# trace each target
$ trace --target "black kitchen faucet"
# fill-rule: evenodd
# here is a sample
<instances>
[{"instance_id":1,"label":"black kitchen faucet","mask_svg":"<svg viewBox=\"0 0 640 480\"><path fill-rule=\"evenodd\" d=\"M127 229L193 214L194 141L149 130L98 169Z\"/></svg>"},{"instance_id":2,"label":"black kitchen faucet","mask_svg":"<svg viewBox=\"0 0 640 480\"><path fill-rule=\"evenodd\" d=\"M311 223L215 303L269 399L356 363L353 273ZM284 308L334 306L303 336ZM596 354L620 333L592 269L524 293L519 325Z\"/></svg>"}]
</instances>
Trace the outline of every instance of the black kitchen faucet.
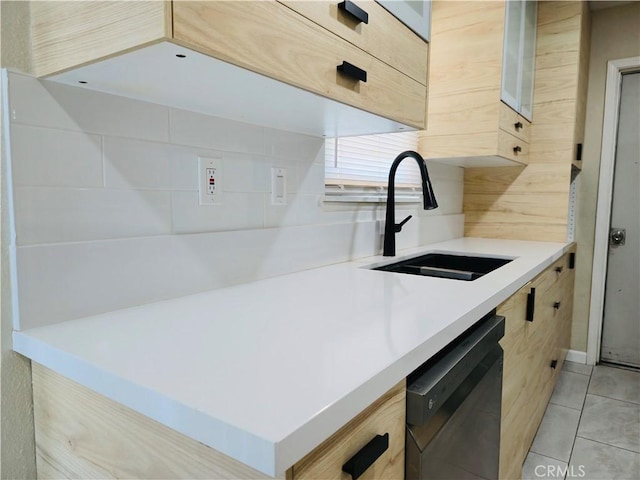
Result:
<instances>
[{"instance_id":1,"label":"black kitchen faucet","mask_svg":"<svg viewBox=\"0 0 640 480\"><path fill-rule=\"evenodd\" d=\"M428 210L437 208L438 204L429 177L425 161L420 154L414 151L405 151L397 156L392 164L389 175L388 183L385 227L383 253L383 256L395 256L395 233L400 232L403 226L412 216L408 216L398 224L395 224L395 177L396 171L401 161L408 157L414 158L418 164L422 181L423 199L423 209Z\"/></svg>"}]
</instances>

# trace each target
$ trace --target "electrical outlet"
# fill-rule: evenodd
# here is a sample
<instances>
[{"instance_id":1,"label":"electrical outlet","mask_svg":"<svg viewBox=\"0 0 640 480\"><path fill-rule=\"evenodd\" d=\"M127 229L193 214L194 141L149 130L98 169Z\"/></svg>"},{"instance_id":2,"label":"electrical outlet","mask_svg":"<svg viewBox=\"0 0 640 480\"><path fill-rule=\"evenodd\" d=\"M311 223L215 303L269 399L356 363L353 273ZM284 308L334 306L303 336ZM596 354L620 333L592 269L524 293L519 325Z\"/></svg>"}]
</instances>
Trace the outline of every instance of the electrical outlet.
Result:
<instances>
[{"instance_id":1,"label":"electrical outlet","mask_svg":"<svg viewBox=\"0 0 640 480\"><path fill-rule=\"evenodd\" d=\"M198 157L199 194L199 205L217 205L221 204L221 194L220 196L222 175L221 162L221 158L205 157Z\"/></svg>"},{"instance_id":2,"label":"electrical outlet","mask_svg":"<svg viewBox=\"0 0 640 480\"><path fill-rule=\"evenodd\" d=\"M286 169L282 168L272 167L271 172L271 205L286 205Z\"/></svg>"}]
</instances>

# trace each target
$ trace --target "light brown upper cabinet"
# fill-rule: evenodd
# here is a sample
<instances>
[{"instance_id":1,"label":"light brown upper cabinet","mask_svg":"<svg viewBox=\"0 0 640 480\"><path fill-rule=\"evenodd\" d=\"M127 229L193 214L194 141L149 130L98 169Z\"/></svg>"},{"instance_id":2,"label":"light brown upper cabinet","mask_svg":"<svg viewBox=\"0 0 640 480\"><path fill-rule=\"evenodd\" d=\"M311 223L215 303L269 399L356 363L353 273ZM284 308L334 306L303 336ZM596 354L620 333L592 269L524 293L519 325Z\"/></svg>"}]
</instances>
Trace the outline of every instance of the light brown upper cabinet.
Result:
<instances>
[{"instance_id":1,"label":"light brown upper cabinet","mask_svg":"<svg viewBox=\"0 0 640 480\"><path fill-rule=\"evenodd\" d=\"M238 91L225 96L243 97L244 73L239 73L237 79L229 68L210 69L202 59L195 62L190 57L206 55L211 65L223 62L289 86L281 96L263 82L262 96L276 96L284 113L276 111L275 120L287 115L286 110L314 108L321 114L324 106L316 108L317 101L293 101L287 94L298 89L371 113L390 121L390 131L402 130L403 126L425 128L428 44L372 0L347 1L261 1L245 2L223 1L175 1L171 2L142 1L135 2L34 2L32 9L33 58L35 74L72 84L82 80L87 88L99 83L100 90L130 95L134 91L156 91L159 84L175 83L175 97L185 96L184 90L199 90L201 98L216 95L218 82L237 86ZM341 122L350 117L339 108L330 120L339 134ZM181 76L187 81L202 78L209 91L180 81ZM153 89L138 84L142 75L149 76ZM132 64L149 66L151 73L135 72ZM169 45L176 48L159 50L157 44ZM175 62L177 54L182 54L183 63ZM244 120L253 124L250 111ZM117 72L117 78L109 79L113 72ZM170 99L158 103L172 104ZM222 116L218 112L204 112Z\"/></svg>"},{"instance_id":2,"label":"light brown upper cabinet","mask_svg":"<svg viewBox=\"0 0 640 480\"><path fill-rule=\"evenodd\" d=\"M481 2L433 1L432 6L432 28L430 50L429 106L426 131L420 134L420 152L426 158L466 167L524 165L528 163L530 121L532 117L533 80L535 65L536 2L515 2L497 1Z\"/></svg>"}]
</instances>

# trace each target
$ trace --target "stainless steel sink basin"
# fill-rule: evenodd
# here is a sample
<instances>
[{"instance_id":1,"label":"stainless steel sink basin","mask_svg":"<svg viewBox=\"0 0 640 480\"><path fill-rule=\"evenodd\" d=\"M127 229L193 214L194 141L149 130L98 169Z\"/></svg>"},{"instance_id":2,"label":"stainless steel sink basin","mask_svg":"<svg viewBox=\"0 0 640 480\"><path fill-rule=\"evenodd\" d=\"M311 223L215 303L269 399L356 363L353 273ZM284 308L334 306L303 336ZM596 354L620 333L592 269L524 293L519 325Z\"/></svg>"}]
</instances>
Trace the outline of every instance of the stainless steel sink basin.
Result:
<instances>
[{"instance_id":1,"label":"stainless steel sink basin","mask_svg":"<svg viewBox=\"0 0 640 480\"><path fill-rule=\"evenodd\" d=\"M446 278L470 281L474 280L512 261L512 259L460 255L436 253L430 253L391 264L373 268L374 270Z\"/></svg>"}]
</instances>

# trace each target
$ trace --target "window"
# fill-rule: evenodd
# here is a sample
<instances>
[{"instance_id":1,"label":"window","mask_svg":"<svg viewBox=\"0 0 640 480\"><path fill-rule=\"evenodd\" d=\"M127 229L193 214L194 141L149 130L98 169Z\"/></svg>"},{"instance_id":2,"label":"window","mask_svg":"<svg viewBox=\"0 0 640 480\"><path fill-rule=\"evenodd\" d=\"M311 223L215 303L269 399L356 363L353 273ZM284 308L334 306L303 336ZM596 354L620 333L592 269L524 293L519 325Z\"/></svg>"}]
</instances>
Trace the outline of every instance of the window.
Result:
<instances>
[{"instance_id":1,"label":"window","mask_svg":"<svg viewBox=\"0 0 640 480\"><path fill-rule=\"evenodd\" d=\"M331 201L364 202L377 202L385 200L390 166L397 155L406 150L417 150L418 131L327 139L325 143L325 172L326 200ZM396 173L396 202L419 202L421 198L420 175L418 167L414 161L409 160L401 163Z\"/></svg>"}]
</instances>

